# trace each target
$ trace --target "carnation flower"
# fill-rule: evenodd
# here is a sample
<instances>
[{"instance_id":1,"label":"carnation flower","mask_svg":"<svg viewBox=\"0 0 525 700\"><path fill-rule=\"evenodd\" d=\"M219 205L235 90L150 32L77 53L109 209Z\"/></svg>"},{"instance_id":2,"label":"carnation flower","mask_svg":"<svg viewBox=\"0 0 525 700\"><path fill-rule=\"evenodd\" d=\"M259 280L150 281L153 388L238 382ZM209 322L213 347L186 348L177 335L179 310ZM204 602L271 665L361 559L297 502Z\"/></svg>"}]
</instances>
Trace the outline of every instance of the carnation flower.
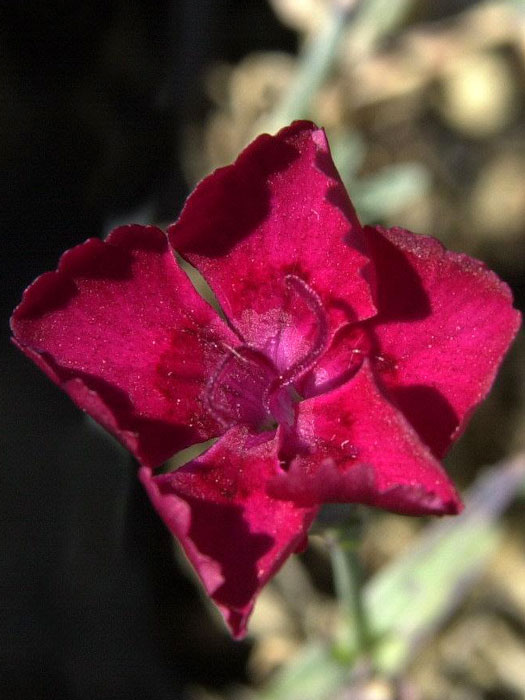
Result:
<instances>
[{"instance_id":1,"label":"carnation flower","mask_svg":"<svg viewBox=\"0 0 525 700\"><path fill-rule=\"evenodd\" d=\"M362 503L407 514L455 514L462 508L459 496L439 462L487 391L520 322L507 286L475 259L445 250L435 239L396 229L362 227L333 164L324 132L308 122L297 122L273 136L263 135L246 148L233 165L216 171L200 183L166 234L157 228L134 225L117 228L106 240L92 239L64 253L57 271L44 274L27 289L11 320L15 343L82 408L118 438L140 462L140 477L157 511L176 537L236 638L243 635L257 594L292 552L304 547L309 527L324 502ZM197 292L174 256L174 250L199 270L212 289L223 312L221 316ZM176 471L165 473L157 469L176 452L217 437L215 445Z\"/></svg>"}]
</instances>

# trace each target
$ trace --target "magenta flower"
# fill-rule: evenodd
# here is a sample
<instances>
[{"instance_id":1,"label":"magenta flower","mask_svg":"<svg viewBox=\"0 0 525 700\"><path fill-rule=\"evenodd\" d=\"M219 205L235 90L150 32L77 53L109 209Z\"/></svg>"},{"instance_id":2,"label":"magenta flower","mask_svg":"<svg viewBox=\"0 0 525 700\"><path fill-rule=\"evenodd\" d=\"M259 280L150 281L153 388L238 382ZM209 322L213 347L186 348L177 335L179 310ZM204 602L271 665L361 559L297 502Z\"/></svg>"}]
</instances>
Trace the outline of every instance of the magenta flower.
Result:
<instances>
[{"instance_id":1,"label":"magenta flower","mask_svg":"<svg viewBox=\"0 0 525 700\"><path fill-rule=\"evenodd\" d=\"M462 503L439 461L488 389L520 322L507 287L478 261L445 250L436 240L399 229L362 228L331 160L324 132L310 123L297 122L273 137L264 134L249 146L231 166L216 171L195 189L177 222L165 234L157 228L130 225L114 230L105 242L93 238L65 253L56 272L45 273L28 288L11 321L16 344L82 408L114 434L141 462L140 477L156 509L180 543L236 638L242 636L257 594L290 554L305 545L309 526L323 502L362 503L412 515L458 513ZM172 248L197 268L207 280L224 311L225 321L201 298L175 260ZM156 469L177 451L218 436L215 446L173 473L156 473Z\"/></svg>"}]
</instances>

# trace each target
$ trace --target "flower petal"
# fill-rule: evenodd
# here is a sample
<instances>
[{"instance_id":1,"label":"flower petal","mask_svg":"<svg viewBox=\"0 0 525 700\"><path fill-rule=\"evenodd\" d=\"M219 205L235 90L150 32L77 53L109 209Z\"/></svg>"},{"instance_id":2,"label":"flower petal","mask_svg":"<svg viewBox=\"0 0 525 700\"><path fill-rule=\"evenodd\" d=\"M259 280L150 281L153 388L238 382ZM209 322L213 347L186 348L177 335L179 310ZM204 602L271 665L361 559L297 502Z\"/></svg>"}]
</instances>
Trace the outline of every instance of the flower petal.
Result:
<instances>
[{"instance_id":1,"label":"flower petal","mask_svg":"<svg viewBox=\"0 0 525 700\"><path fill-rule=\"evenodd\" d=\"M220 425L207 409L204 393L210 375L225 353L224 346L238 343L238 339L195 291L184 272L178 267L163 232L153 227L127 226L115 230L106 241L92 239L64 253L57 271L44 274L26 290L23 300L12 316L12 328L17 345L85 410L115 435L142 463L157 466L178 450L222 433Z\"/></svg>"},{"instance_id":2,"label":"flower petal","mask_svg":"<svg viewBox=\"0 0 525 700\"><path fill-rule=\"evenodd\" d=\"M406 419L383 395L377 386L369 363L366 359L354 378L333 391L299 403L295 443L290 435L283 436L280 454L283 471L269 483L269 493L305 505L327 502L339 502L362 503L411 515L434 514L453 514L461 510L461 502L451 481Z\"/></svg>"},{"instance_id":3,"label":"flower petal","mask_svg":"<svg viewBox=\"0 0 525 700\"><path fill-rule=\"evenodd\" d=\"M167 229L172 246L199 269L214 291L225 312L246 342L266 352L278 368L287 368L300 360L325 339L320 338L319 326L326 322L328 336L344 321L368 318L375 313L371 290L366 279L368 256L364 254L361 227L333 163L324 132L308 122L296 122L274 136L262 135L243 151L234 164L218 170L201 182L189 198L179 220Z\"/></svg>"},{"instance_id":4,"label":"flower petal","mask_svg":"<svg viewBox=\"0 0 525 700\"><path fill-rule=\"evenodd\" d=\"M267 440L249 433L245 428L233 428L206 453L173 473L154 476L149 468L141 468L140 476L155 507L171 531L179 540L186 554L196 570L207 592L217 605L235 637L240 638L245 634L247 621L259 591L281 566L287 557L303 544L308 529L317 512L317 507L300 507L289 501L273 499L266 494L266 482L279 471L276 453L276 439Z\"/></svg>"},{"instance_id":5,"label":"flower petal","mask_svg":"<svg viewBox=\"0 0 525 700\"><path fill-rule=\"evenodd\" d=\"M376 343L375 357L381 360L383 384L436 456L441 457L461 431L476 405L483 399L489 390L502 359L520 324L520 315L512 306L512 296L507 286L480 262L464 255L446 251L437 240L396 228L389 230L366 228L367 235L376 270L378 315L370 324Z\"/></svg>"}]
</instances>

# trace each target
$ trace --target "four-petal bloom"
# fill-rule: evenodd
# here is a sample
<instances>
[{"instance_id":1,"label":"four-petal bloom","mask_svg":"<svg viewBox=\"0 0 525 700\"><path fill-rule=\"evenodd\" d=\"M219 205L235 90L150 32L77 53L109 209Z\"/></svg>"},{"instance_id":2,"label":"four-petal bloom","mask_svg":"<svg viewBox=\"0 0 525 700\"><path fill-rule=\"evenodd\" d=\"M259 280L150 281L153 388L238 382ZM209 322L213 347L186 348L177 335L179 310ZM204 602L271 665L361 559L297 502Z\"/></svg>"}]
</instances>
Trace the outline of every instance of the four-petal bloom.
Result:
<instances>
[{"instance_id":1,"label":"four-petal bloom","mask_svg":"<svg viewBox=\"0 0 525 700\"><path fill-rule=\"evenodd\" d=\"M362 228L331 159L324 132L308 122L296 122L275 136L262 135L231 166L218 170L199 184L167 235L154 227L126 226L113 231L105 242L93 238L65 253L56 272L45 273L26 292L11 321L16 344L80 406L115 435L141 462L140 476L156 509L179 541L235 636L242 637L257 594L290 554L304 545L309 527L323 501L363 503L413 515L457 513L462 504L438 460L462 430L475 405L485 396L520 322L507 287L482 264L463 255L447 252L436 240L398 229ZM172 248L198 269L215 293L225 321L195 290L173 255ZM155 470L177 451L218 436L217 442L202 455L170 474Z\"/></svg>"}]
</instances>

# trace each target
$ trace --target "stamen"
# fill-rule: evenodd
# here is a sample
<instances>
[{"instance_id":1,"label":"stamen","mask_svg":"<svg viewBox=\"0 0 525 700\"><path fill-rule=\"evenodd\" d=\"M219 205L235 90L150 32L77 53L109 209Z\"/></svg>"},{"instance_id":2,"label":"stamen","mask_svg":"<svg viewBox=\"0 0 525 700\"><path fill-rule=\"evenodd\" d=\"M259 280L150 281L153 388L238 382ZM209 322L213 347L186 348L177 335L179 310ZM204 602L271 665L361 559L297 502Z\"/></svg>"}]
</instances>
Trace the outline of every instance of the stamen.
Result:
<instances>
[{"instance_id":1,"label":"stamen","mask_svg":"<svg viewBox=\"0 0 525 700\"><path fill-rule=\"evenodd\" d=\"M239 359L241 361L247 364L250 362L247 358L242 356L241 352L225 343L222 343L225 348L233 355ZM239 350L243 350L243 348L247 348L250 346L240 346Z\"/></svg>"}]
</instances>

